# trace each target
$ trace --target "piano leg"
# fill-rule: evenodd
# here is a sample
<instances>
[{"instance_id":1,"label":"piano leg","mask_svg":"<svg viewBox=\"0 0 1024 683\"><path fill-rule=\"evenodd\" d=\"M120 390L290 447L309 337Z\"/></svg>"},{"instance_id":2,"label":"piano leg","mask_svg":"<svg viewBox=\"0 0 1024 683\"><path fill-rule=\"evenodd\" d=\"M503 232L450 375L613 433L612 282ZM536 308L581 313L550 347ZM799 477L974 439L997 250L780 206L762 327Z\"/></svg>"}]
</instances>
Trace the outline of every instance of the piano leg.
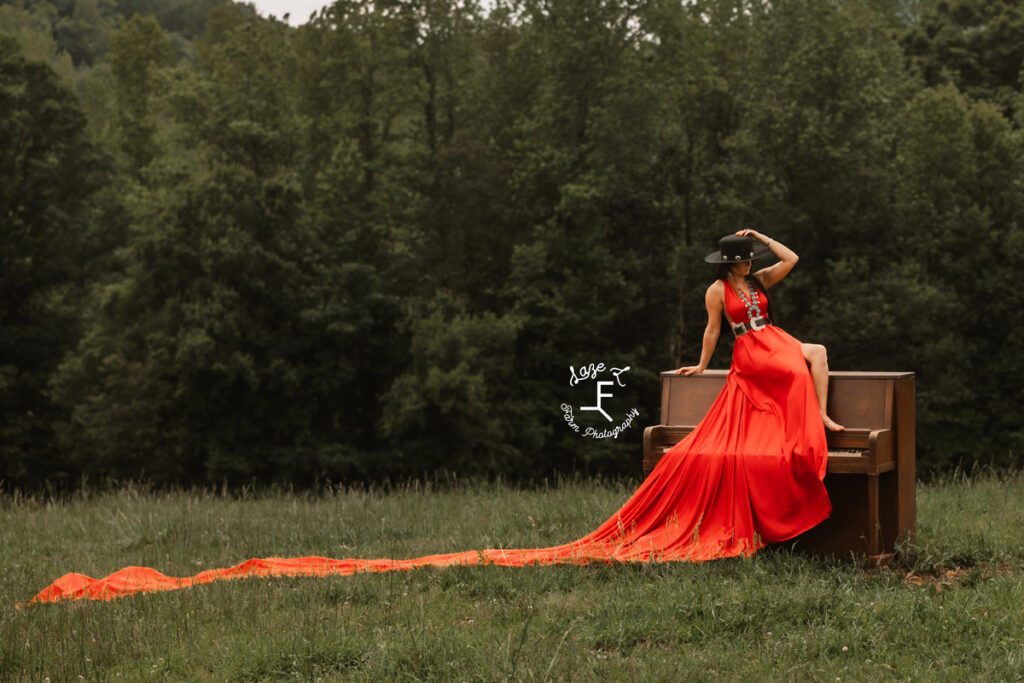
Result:
<instances>
[{"instance_id":1,"label":"piano leg","mask_svg":"<svg viewBox=\"0 0 1024 683\"><path fill-rule=\"evenodd\" d=\"M867 482L867 516L866 535L867 555L871 557L879 555L882 551L880 539L881 529L879 498L879 474L869 474L866 476Z\"/></svg>"}]
</instances>

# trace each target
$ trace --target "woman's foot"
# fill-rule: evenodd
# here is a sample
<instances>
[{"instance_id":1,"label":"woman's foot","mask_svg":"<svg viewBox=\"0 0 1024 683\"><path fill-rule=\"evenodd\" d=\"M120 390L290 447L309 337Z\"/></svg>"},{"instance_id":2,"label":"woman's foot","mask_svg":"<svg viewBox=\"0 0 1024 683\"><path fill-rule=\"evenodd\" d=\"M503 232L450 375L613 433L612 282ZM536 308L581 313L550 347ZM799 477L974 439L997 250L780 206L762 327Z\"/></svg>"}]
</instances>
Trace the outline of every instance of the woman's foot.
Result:
<instances>
[{"instance_id":1,"label":"woman's foot","mask_svg":"<svg viewBox=\"0 0 1024 683\"><path fill-rule=\"evenodd\" d=\"M833 420L826 414L822 411L821 415L825 428L830 431L841 431L846 430L844 426L839 424Z\"/></svg>"}]
</instances>

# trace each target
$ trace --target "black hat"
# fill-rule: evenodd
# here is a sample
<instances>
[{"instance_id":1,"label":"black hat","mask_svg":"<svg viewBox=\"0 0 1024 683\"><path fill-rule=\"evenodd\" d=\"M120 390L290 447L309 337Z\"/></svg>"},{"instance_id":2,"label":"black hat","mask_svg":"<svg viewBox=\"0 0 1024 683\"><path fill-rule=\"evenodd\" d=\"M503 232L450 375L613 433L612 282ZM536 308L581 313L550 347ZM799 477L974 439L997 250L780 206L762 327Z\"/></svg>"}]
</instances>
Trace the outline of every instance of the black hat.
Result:
<instances>
[{"instance_id":1,"label":"black hat","mask_svg":"<svg viewBox=\"0 0 1024 683\"><path fill-rule=\"evenodd\" d=\"M749 236L742 236L731 234L721 238L719 242L719 250L704 257L706 262L715 264L730 263L739 263L753 260L765 255L770 251L767 246L759 242L755 244L753 239Z\"/></svg>"}]
</instances>

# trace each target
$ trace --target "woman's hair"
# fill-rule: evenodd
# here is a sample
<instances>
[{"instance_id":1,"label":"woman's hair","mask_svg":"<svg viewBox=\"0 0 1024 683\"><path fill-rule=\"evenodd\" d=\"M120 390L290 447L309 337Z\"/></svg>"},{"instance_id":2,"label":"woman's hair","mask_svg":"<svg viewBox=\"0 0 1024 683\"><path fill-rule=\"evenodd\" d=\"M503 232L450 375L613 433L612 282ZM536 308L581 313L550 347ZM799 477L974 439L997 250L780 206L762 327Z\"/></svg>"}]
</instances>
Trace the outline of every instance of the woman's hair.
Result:
<instances>
[{"instance_id":1,"label":"woman's hair","mask_svg":"<svg viewBox=\"0 0 1024 683\"><path fill-rule=\"evenodd\" d=\"M753 276L753 271L745 277L748 282L748 286L756 288L764 298L766 310L766 316L771 324L776 324L773 308L771 304L771 300L766 288L762 284L759 279ZM724 281L728 287L728 278L733 264L727 263L721 263L717 265L715 275L716 279Z\"/></svg>"}]
</instances>

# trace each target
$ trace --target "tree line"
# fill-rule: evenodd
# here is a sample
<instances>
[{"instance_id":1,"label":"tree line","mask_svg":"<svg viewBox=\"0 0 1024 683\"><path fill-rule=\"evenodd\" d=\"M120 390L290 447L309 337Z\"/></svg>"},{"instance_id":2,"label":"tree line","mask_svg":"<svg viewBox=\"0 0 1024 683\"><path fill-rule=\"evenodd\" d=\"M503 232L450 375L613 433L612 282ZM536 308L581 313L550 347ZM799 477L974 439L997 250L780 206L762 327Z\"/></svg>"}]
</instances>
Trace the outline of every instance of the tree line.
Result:
<instances>
[{"instance_id":1,"label":"tree line","mask_svg":"<svg viewBox=\"0 0 1024 683\"><path fill-rule=\"evenodd\" d=\"M918 461L925 473L979 462L1019 466L1024 445L1021 260L1024 256L1021 68L1024 63L1024 7L1008 0L656 0L336 1L298 28L224 0L23 0L0 6L0 479L18 487L91 478L144 478L158 483L367 481L436 475L536 479L567 471L612 475L638 472L642 426L658 422L660 372L697 360L705 318L702 295L713 274L703 260L722 234L753 226L792 247L802 259L775 296L779 322L796 337L828 345L831 368L918 372ZM585 438L565 425L561 404L593 400L569 383L570 369L597 362L629 370L615 398L640 416L616 438ZM711 367L727 367L731 345L723 339Z\"/></svg>"}]
</instances>

